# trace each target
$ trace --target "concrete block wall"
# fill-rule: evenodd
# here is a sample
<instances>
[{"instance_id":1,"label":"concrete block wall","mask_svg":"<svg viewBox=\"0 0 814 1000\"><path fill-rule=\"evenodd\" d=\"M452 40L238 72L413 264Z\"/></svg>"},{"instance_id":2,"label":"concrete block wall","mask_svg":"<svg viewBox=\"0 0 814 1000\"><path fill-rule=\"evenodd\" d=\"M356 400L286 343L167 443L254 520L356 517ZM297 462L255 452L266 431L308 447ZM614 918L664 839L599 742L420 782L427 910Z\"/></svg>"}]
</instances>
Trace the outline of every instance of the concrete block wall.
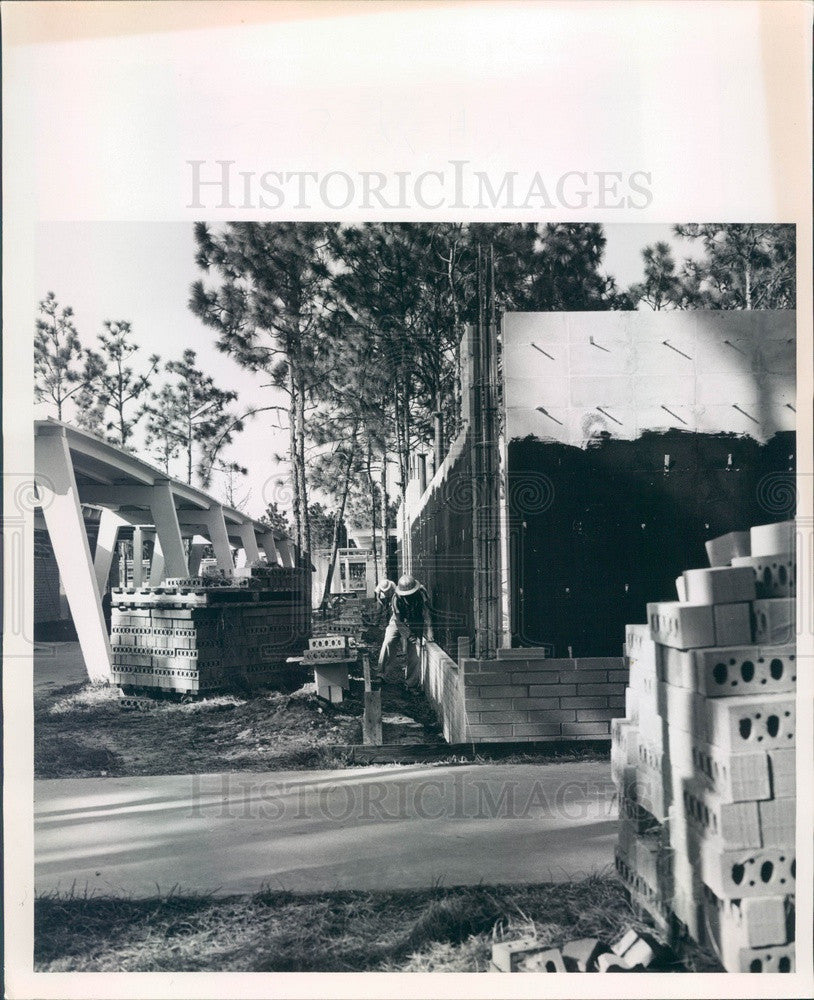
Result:
<instances>
[{"instance_id":1,"label":"concrete block wall","mask_svg":"<svg viewBox=\"0 0 814 1000\"><path fill-rule=\"evenodd\" d=\"M435 642L427 644L427 652L424 660L422 682L424 693L434 710L442 726L445 739L451 744L467 742L463 673L456 662Z\"/></svg>"},{"instance_id":2,"label":"concrete block wall","mask_svg":"<svg viewBox=\"0 0 814 1000\"><path fill-rule=\"evenodd\" d=\"M499 650L496 660L463 659L459 665L434 644L430 644L423 689L443 724L445 737L450 743L477 742L525 742L551 740L610 739L611 720L625 715L625 691L628 675L622 657L546 658L542 649L524 648Z\"/></svg>"}]
</instances>

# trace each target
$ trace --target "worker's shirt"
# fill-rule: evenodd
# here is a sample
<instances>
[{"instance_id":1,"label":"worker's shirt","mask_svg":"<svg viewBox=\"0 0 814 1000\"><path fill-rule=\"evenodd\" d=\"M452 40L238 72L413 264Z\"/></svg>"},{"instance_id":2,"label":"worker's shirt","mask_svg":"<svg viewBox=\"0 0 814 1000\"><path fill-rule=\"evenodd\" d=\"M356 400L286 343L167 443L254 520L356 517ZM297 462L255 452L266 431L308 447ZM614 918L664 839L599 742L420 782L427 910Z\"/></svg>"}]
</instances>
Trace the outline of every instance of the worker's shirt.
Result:
<instances>
[{"instance_id":1,"label":"worker's shirt","mask_svg":"<svg viewBox=\"0 0 814 1000\"><path fill-rule=\"evenodd\" d=\"M414 594L404 596L396 595L393 599L392 605L393 615L396 621L405 624L413 634L420 636L424 634L424 629L430 626L429 605L429 598L425 589L422 585Z\"/></svg>"}]
</instances>

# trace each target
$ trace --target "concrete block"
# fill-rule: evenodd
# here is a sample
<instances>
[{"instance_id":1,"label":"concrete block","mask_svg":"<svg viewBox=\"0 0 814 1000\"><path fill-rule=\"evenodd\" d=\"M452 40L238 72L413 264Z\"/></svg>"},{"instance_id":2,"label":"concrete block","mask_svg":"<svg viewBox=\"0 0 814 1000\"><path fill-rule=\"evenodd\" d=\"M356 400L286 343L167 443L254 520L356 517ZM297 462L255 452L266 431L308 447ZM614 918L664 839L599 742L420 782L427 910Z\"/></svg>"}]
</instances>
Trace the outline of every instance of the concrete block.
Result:
<instances>
[{"instance_id":1,"label":"concrete block","mask_svg":"<svg viewBox=\"0 0 814 1000\"><path fill-rule=\"evenodd\" d=\"M606 946L598 938L584 938L567 942L561 949L562 957L567 971L589 972L593 970L599 955L607 952Z\"/></svg>"},{"instance_id":2,"label":"concrete block","mask_svg":"<svg viewBox=\"0 0 814 1000\"><path fill-rule=\"evenodd\" d=\"M530 936L511 941L495 943L492 947L492 964L497 971L508 973L517 971L517 964L525 955L543 950L539 942L536 938Z\"/></svg>"},{"instance_id":3,"label":"concrete block","mask_svg":"<svg viewBox=\"0 0 814 1000\"><path fill-rule=\"evenodd\" d=\"M647 604L648 620L651 631L651 636L657 643L682 649L715 645L715 635L713 613L713 608L708 605L683 604L679 602L657 602Z\"/></svg>"},{"instance_id":4,"label":"concrete block","mask_svg":"<svg viewBox=\"0 0 814 1000\"><path fill-rule=\"evenodd\" d=\"M513 723L517 721L518 717L518 713L514 711L485 711L487 712L473 713L467 712L467 714L470 724L477 723L482 724L505 723Z\"/></svg>"},{"instance_id":5,"label":"concrete block","mask_svg":"<svg viewBox=\"0 0 814 1000\"><path fill-rule=\"evenodd\" d=\"M681 654L692 660L695 690L709 697L789 692L795 690L796 678L796 649L795 645L768 647L753 645L742 645L707 650L701 649Z\"/></svg>"},{"instance_id":6,"label":"concrete block","mask_svg":"<svg viewBox=\"0 0 814 1000\"><path fill-rule=\"evenodd\" d=\"M539 685L537 684L529 685L529 697L534 698L571 697L577 695L577 686L574 684L564 684L558 683L555 685Z\"/></svg>"},{"instance_id":7,"label":"concrete block","mask_svg":"<svg viewBox=\"0 0 814 1000\"><path fill-rule=\"evenodd\" d=\"M686 596L684 600L691 604L723 604L755 600L755 578L749 567L734 567L730 566L687 570L683 574Z\"/></svg>"},{"instance_id":8,"label":"concrete block","mask_svg":"<svg viewBox=\"0 0 814 1000\"><path fill-rule=\"evenodd\" d=\"M511 711L513 707L511 699L469 697L467 692L466 703L466 711L478 712L495 711Z\"/></svg>"},{"instance_id":9,"label":"concrete block","mask_svg":"<svg viewBox=\"0 0 814 1000\"><path fill-rule=\"evenodd\" d=\"M577 672L594 671L604 671L621 669L623 657L580 657L575 660Z\"/></svg>"},{"instance_id":10,"label":"concrete block","mask_svg":"<svg viewBox=\"0 0 814 1000\"><path fill-rule=\"evenodd\" d=\"M692 691L659 682L658 687L658 715L665 720L670 728L674 727L688 733L695 733L698 708L698 700L696 694Z\"/></svg>"},{"instance_id":11,"label":"concrete block","mask_svg":"<svg viewBox=\"0 0 814 1000\"><path fill-rule=\"evenodd\" d=\"M478 687L479 697L485 697L497 699L502 699L521 698L527 695L527 686L523 685L505 685L499 685ZM467 689L467 698L470 692Z\"/></svg>"},{"instance_id":12,"label":"concrete block","mask_svg":"<svg viewBox=\"0 0 814 1000\"><path fill-rule=\"evenodd\" d=\"M686 603L688 600L687 589L684 576L683 574L676 578L676 591L679 602Z\"/></svg>"},{"instance_id":13,"label":"concrete block","mask_svg":"<svg viewBox=\"0 0 814 1000\"><path fill-rule=\"evenodd\" d=\"M499 739L513 735L511 724L475 724L468 727L471 738L475 740L480 739Z\"/></svg>"},{"instance_id":14,"label":"concrete block","mask_svg":"<svg viewBox=\"0 0 814 1000\"><path fill-rule=\"evenodd\" d=\"M796 841L796 797L791 797L767 800L757 803L761 827L762 845L766 847L781 847L793 849Z\"/></svg>"},{"instance_id":15,"label":"concrete block","mask_svg":"<svg viewBox=\"0 0 814 1000\"><path fill-rule=\"evenodd\" d=\"M794 746L796 719L794 697L787 694L759 696L748 695L729 698L703 699L699 707L699 718L706 741L733 753L738 753L757 749L768 750Z\"/></svg>"},{"instance_id":16,"label":"concrete block","mask_svg":"<svg viewBox=\"0 0 814 1000\"><path fill-rule=\"evenodd\" d=\"M696 858L700 877L719 899L739 899L777 895L794 894L795 857L793 852L782 848L735 849L722 851L720 843L691 834L692 851Z\"/></svg>"},{"instance_id":17,"label":"concrete block","mask_svg":"<svg viewBox=\"0 0 814 1000\"><path fill-rule=\"evenodd\" d=\"M625 717L629 718L635 721L639 716L639 692L627 686L624 696L624 705Z\"/></svg>"},{"instance_id":18,"label":"concrete block","mask_svg":"<svg viewBox=\"0 0 814 1000\"><path fill-rule=\"evenodd\" d=\"M713 613L715 632L715 646L727 646L750 643L752 638L751 609L749 603L741 602L742 603L718 604L713 606Z\"/></svg>"},{"instance_id":19,"label":"concrete block","mask_svg":"<svg viewBox=\"0 0 814 1000\"><path fill-rule=\"evenodd\" d=\"M755 643L763 645L790 644L796 642L796 603L793 597L754 600L752 604L753 639Z\"/></svg>"},{"instance_id":20,"label":"concrete block","mask_svg":"<svg viewBox=\"0 0 814 1000\"><path fill-rule=\"evenodd\" d=\"M318 697L333 704L341 704L343 700L343 689L341 685L317 684L317 691Z\"/></svg>"},{"instance_id":21,"label":"concrete block","mask_svg":"<svg viewBox=\"0 0 814 1000\"><path fill-rule=\"evenodd\" d=\"M608 681L612 684L616 685L617 684L626 685L629 679L629 671L626 669L622 669L618 670L608 670Z\"/></svg>"},{"instance_id":22,"label":"concrete block","mask_svg":"<svg viewBox=\"0 0 814 1000\"><path fill-rule=\"evenodd\" d=\"M621 696L609 695L608 700L608 707L621 711L624 711L626 706L626 696Z\"/></svg>"},{"instance_id":23,"label":"concrete block","mask_svg":"<svg viewBox=\"0 0 814 1000\"><path fill-rule=\"evenodd\" d=\"M589 722L598 721L610 721L615 720L616 716L615 711L608 709L578 709L576 712L576 720Z\"/></svg>"},{"instance_id":24,"label":"concrete block","mask_svg":"<svg viewBox=\"0 0 814 1000\"><path fill-rule=\"evenodd\" d=\"M540 710L530 710L525 713L528 722L575 721L577 713L574 709L563 709Z\"/></svg>"},{"instance_id":25,"label":"concrete block","mask_svg":"<svg viewBox=\"0 0 814 1000\"><path fill-rule=\"evenodd\" d=\"M521 697L513 699L513 708L518 710L535 709L557 709L561 707L570 707L561 705L561 699L554 697Z\"/></svg>"},{"instance_id":26,"label":"concrete block","mask_svg":"<svg viewBox=\"0 0 814 1000\"><path fill-rule=\"evenodd\" d=\"M561 952L557 949L548 949L542 951L525 953L518 961L517 972L557 973L563 973L567 971Z\"/></svg>"},{"instance_id":27,"label":"concrete block","mask_svg":"<svg viewBox=\"0 0 814 1000\"><path fill-rule=\"evenodd\" d=\"M740 531L728 533L710 540L704 544L711 567L726 566L731 564L733 558L751 555L751 546L750 531Z\"/></svg>"},{"instance_id":28,"label":"concrete block","mask_svg":"<svg viewBox=\"0 0 814 1000\"><path fill-rule=\"evenodd\" d=\"M554 671L529 671L527 672L512 672L510 676L512 685L520 684L525 685L532 685L538 688L560 683L560 674Z\"/></svg>"},{"instance_id":29,"label":"concrete block","mask_svg":"<svg viewBox=\"0 0 814 1000\"><path fill-rule=\"evenodd\" d=\"M602 696L607 697L610 692L615 694L624 692L624 685L621 685L615 690L613 685L610 685L607 681L603 683L579 683L577 686L577 694L579 697L588 696Z\"/></svg>"},{"instance_id":30,"label":"concrete block","mask_svg":"<svg viewBox=\"0 0 814 1000\"><path fill-rule=\"evenodd\" d=\"M621 958L612 952L606 952L599 955L597 959L597 971L603 973L624 972L628 972L632 971L630 966Z\"/></svg>"},{"instance_id":31,"label":"concrete block","mask_svg":"<svg viewBox=\"0 0 814 1000\"><path fill-rule=\"evenodd\" d=\"M796 752L794 748L776 749L768 751L768 763L772 796L776 798L784 798L793 797L796 793Z\"/></svg>"},{"instance_id":32,"label":"concrete block","mask_svg":"<svg viewBox=\"0 0 814 1000\"><path fill-rule=\"evenodd\" d=\"M575 670L558 674L561 683L582 685L587 684L606 684L608 680L607 671L587 670ZM626 677L624 680L626 684Z\"/></svg>"},{"instance_id":33,"label":"concrete block","mask_svg":"<svg viewBox=\"0 0 814 1000\"><path fill-rule=\"evenodd\" d=\"M711 744L693 740L691 744L691 756L694 775L720 797L722 801L736 802L768 799L772 795L768 754L762 751L739 753L729 753Z\"/></svg>"},{"instance_id":34,"label":"concrete block","mask_svg":"<svg viewBox=\"0 0 814 1000\"><path fill-rule=\"evenodd\" d=\"M489 687L504 686L511 683L510 676L505 672L489 672L465 673L465 685L468 690L473 690L479 687Z\"/></svg>"},{"instance_id":35,"label":"concrete block","mask_svg":"<svg viewBox=\"0 0 814 1000\"><path fill-rule=\"evenodd\" d=\"M600 736L610 735L609 722L563 722L561 727L562 737L582 735L583 736L588 736L595 735Z\"/></svg>"},{"instance_id":36,"label":"concrete block","mask_svg":"<svg viewBox=\"0 0 814 1000\"><path fill-rule=\"evenodd\" d=\"M628 950L638 941L639 937L637 932L630 928L624 935L610 946L613 953L618 957L623 957Z\"/></svg>"},{"instance_id":37,"label":"concrete block","mask_svg":"<svg viewBox=\"0 0 814 1000\"><path fill-rule=\"evenodd\" d=\"M796 525L794 520L786 521L757 526L753 526L750 530L750 555L754 557L772 556L779 553L794 552L795 548Z\"/></svg>"},{"instance_id":38,"label":"concrete block","mask_svg":"<svg viewBox=\"0 0 814 1000\"><path fill-rule=\"evenodd\" d=\"M690 780L684 779L682 783L682 800L686 817L696 828L700 836L717 839L724 850L762 846L760 821L757 802L739 802L727 803L713 792Z\"/></svg>"},{"instance_id":39,"label":"concrete block","mask_svg":"<svg viewBox=\"0 0 814 1000\"><path fill-rule=\"evenodd\" d=\"M796 575L796 563L794 553L787 553L755 557L740 557L733 559L732 566L749 566L755 574L756 598L761 599L791 597L795 595Z\"/></svg>"},{"instance_id":40,"label":"concrete block","mask_svg":"<svg viewBox=\"0 0 814 1000\"><path fill-rule=\"evenodd\" d=\"M603 697L593 697L579 696L577 697L562 697L560 700L560 707L567 709L573 708L578 709L588 708L599 709L608 707L607 698Z\"/></svg>"},{"instance_id":41,"label":"concrete block","mask_svg":"<svg viewBox=\"0 0 814 1000\"><path fill-rule=\"evenodd\" d=\"M498 659L496 667L512 675L518 672L523 672L541 674L566 670L575 669L575 660L571 658L539 658L528 657L524 658Z\"/></svg>"},{"instance_id":42,"label":"concrete block","mask_svg":"<svg viewBox=\"0 0 814 1000\"><path fill-rule=\"evenodd\" d=\"M792 973L796 970L795 957L796 950L794 943L781 946L774 946L767 948L741 950L737 964L731 966L725 966L728 972L769 973Z\"/></svg>"},{"instance_id":43,"label":"concrete block","mask_svg":"<svg viewBox=\"0 0 814 1000\"><path fill-rule=\"evenodd\" d=\"M690 690L695 689L695 667L692 651L677 649L673 647L657 645L657 677L659 681Z\"/></svg>"},{"instance_id":44,"label":"concrete block","mask_svg":"<svg viewBox=\"0 0 814 1000\"><path fill-rule=\"evenodd\" d=\"M707 919L707 931L717 951L724 957L736 955L744 948L757 948L788 944L787 897L783 895L734 901L718 899L707 887L702 887L701 900Z\"/></svg>"},{"instance_id":45,"label":"concrete block","mask_svg":"<svg viewBox=\"0 0 814 1000\"><path fill-rule=\"evenodd\" d=\"M515 723L513 726L513 735L518 736L522 736L531 738L539 736L544 736L559 735L561 731L559 722L549 722L547 723Z\"/></svg>"}]
</instances>

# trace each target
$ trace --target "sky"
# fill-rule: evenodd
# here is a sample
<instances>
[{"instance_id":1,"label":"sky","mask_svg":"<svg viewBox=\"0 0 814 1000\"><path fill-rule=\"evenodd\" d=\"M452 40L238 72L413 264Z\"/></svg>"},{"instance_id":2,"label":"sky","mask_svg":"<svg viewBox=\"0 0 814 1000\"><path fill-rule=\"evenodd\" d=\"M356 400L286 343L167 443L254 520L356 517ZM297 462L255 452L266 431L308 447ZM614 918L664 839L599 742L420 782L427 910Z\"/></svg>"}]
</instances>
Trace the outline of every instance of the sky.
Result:
<instances>
[{"instance_id":1,"label":"sky","mask_svg":"<svg viewBox=\"0 0 814 1000\"><path fill-rule=\"evenodd\" d=\"M187 307L191 283L202 276L195 263L193 228L190 223L70 223L43 224L38 235L36 270L39 297L53 290L60 305L72 305L76 328L85 347L93 344L105 320L128 320L135 340L143 349L145 358L155 352L165 361L179 358L187 347L196 350L201 368L213 375L220 388L236 390L241 414L254 407L285 404L284 396L264 386L262 377L250 374L215 348L215 332L201 323ZM277 414L264 413L246 422L246 427L223 457L249 468L249 475L235 483L236 495L249 515L260 516L269 501L278 500L282 509L289 507L289 492L284 482L288 467L277 458L287 453L288 433ZM641 249L659 239L674 245L677 259L691 255L693 248L672 236L670 225L605 225L607 241L604 270L615 277L621 289L642 278ZM225 484L223 476L215 476L210 491L223 500ZM42 404L36 407L37 418L46 417L50 411ZM32 303L32 326L36 306Z\"/></svg>"}]
</instances>

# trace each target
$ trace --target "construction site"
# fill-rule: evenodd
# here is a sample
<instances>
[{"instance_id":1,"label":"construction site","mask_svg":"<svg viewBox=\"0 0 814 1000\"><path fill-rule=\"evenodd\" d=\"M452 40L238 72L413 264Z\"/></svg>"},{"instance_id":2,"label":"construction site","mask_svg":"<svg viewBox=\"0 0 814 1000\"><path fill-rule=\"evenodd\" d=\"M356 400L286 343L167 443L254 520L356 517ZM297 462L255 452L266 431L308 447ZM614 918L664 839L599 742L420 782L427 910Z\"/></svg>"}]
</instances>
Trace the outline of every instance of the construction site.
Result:
<instances>
[{"instance_id":1,"label":"construction site","mask_svg":"<svg viewBox=\"0 0 814 1000\"><path fill-rule=\"evenodd\" d=\"M202 476L199 484L78 420L45 415L35 423L34 590L36 962L41 970L155 971L790 972L795 970L795 796L796 580L813 569L795 517L796 317L793 307L647 309L630 305L546 309L508 294L505 250L478 241L464 273L464 303L429 375L418 358L407 391L376 382L386 364L357 363L374 340L353 348L351 330L389 328L349 266L333 280L350 359L330 354L340 342L327 309L324 379L332 388L311 417L316 458L291 433L289 524L273 503L257 518ZM204 288L189 306L224 339L216 295ZM332 517L320 538L305 490L327 497ZM322 955L305 947L309 919L324 937ZM254 929L237 937L228 909ZM211 432L229 443L236 420ZM411 364L399 340L397 373ZM291 349L284 379L299 377ZM216 237L197 231L201 255ZM346 236L352 264L363 252ZM163 947L138 950L152 934ZM409 402L426 385L427 404Z\"/></svg>"}]
</instances>

